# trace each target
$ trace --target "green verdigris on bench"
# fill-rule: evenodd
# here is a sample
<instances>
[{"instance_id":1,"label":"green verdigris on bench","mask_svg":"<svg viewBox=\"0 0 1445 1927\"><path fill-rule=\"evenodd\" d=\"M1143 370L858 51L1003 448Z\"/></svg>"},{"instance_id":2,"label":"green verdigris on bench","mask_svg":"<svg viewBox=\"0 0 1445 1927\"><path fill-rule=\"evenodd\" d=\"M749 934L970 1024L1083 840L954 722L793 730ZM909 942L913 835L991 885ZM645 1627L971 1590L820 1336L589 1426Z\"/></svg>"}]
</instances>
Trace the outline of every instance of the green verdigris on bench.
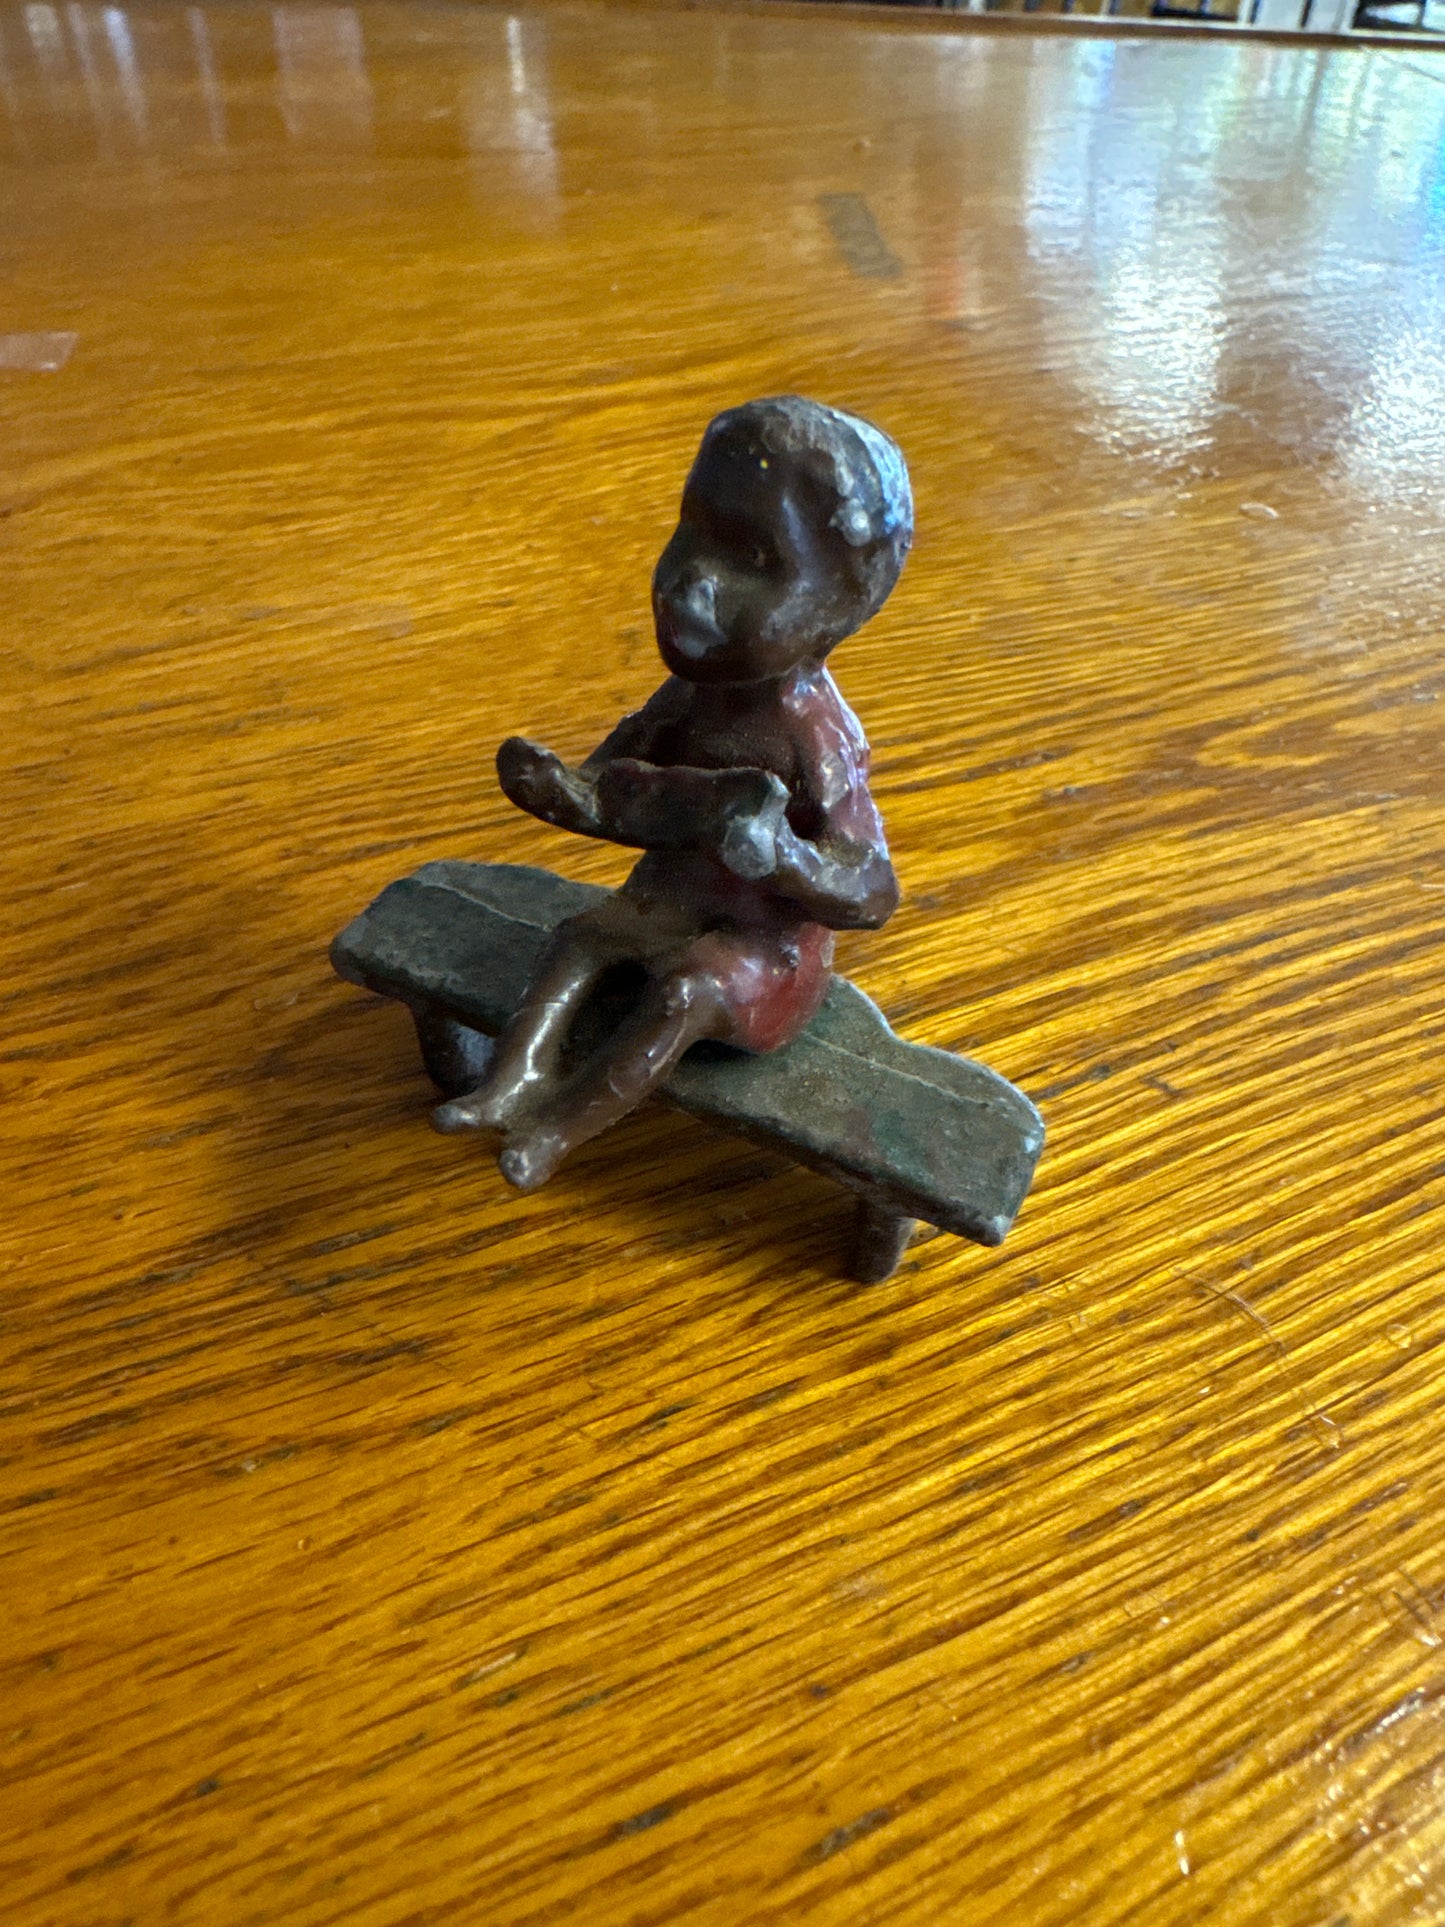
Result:
<instances>
[{"instance_id":1,"label":"green verdigris on bench","mask_svg":"<svg viewBox=\"0 0 1445 1927\"><path fill-rule=\"evenodd\" d=\"M854 1274L867 1283L890 1275L917 1218L987 1246L1002 1242L1028 1189L1043 1140L1043 1124L1033 1104L1008 1081L977 1062L899 1039L870 999L837 976L804 1033L777 1051L757 1056L709 1044L695 1045L674 1068L660 1093L665 1101L831 1176L860 1199ZM472 1088L486 1070L490 1036L503 1030L519 1004L556 924L607 899L609 892L531 867L440 860L391 885L337 937L330 952L335 969L348 981L403 1002L413 1011L427 1069L447 1096Z\"/></svg>"}]
</instances>

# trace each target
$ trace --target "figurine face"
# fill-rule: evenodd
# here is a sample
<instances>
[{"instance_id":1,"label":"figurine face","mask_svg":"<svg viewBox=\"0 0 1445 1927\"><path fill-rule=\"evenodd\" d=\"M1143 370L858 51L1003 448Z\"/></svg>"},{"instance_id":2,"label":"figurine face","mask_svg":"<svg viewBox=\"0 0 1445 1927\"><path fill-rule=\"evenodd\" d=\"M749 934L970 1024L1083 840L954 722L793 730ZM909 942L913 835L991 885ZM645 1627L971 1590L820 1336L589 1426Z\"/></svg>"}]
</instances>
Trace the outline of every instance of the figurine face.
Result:
<instances>
[{"instance_id":1,"label":"figurine face","mask_svg":"<svg viewBox=\"0 0 1445 1927\"><path fill-rule=\"evenodd\" d=\"M685 486L678 525L653 574L653 601L660 654L672 673L698 683L744 683L782 676L806 659L818 658L865 619L870 605L841 536L829 526L835 504L824 489L785 457L769 453L750 437L712 435L706 440Z\"/></svg>"}]
</instances>

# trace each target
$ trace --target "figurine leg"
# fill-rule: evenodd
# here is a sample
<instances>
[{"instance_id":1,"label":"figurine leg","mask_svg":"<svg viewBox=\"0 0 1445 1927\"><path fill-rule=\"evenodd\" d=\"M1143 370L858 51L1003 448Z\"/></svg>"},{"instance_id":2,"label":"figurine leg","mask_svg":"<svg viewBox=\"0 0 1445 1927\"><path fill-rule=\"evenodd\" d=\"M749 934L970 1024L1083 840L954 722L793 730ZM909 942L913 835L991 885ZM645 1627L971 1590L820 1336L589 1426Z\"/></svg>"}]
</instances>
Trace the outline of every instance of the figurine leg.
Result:
<instances>
[{"instance_id":1,"label":"figurine leg","mask_svg":"<svg viewBox=\"0 0 1445 1927\"><path fill-rule=\"evenodd\" d=\"M705 973L681 973L655 983L611 1042L603 1047L559 1100L532 1119L509 1141L498 1162L504 1176L521 1190L534 1190L551 1176L565 1156L639 1105L668 1075L690 1045L719 1033L727 1022L727 1007L717 979Z\"/></svg>"},{"instance_id":2,"label":"figurine leg","mask_svg":"<svg viewBox=\"0 0 1445 1927\"><path fill-rule=\"evenodd\" d=\"M861 1198L858 1205L852 1265L852 1276L858 1283L871 1284L885 1281L897 1267L914 1231L915 1219L868 1198Z\"/></svg>"},{"instance_id":3,"label":"figurine leg","mask_svg":"<svg viewBox=\"0 0 1445 1927\"><path fill-rule=\"evenodd\" d=\"M487 1127L499 1130L528 1099L541 1094L555 1070L572 1018L601 973L606 960L565 930L558 934L509 1025L498 1041L483 1081L476 1088L437 1107L431 1116L436 1129L447 1133Z\"/></svg>"}]
</instances>

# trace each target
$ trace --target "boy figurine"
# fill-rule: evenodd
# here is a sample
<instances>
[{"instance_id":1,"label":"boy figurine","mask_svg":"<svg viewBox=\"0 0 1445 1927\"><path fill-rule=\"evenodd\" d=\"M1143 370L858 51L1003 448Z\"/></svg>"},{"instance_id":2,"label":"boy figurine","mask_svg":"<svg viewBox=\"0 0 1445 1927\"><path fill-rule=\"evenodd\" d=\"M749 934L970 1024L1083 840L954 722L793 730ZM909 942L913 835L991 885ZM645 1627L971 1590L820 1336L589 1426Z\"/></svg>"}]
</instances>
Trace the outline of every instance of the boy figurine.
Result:
<instances>
[{"instance_id":1,"label":"boy figurine","mask_svg":"<svg viewBox=\"0 0 1445 1927\"><path fill-rule=\"evenodd\" d=\"M824 664L831 649L878 611L896 582L912 539L912 501L905 464L896 444L868 422L794 396L731 408L710 423L683 493L679 522L656 567L652 589L658 646L670 676L639 712L626 716L578 769L527 739L509 737L497 754L499 780L510 801L553 825L645 851L623 886L602 905L560 923L477 1088L436 1108L439 1130L492 1129L505 1139L498 1164L507 1180L526 1191L545 1183L568 1153L631 1110L662 1082L691 1044L707 1039L751 1052L773 1051L797 1037L818 1009L829 984L836 930L881 927L898 905L898 887L868 783L869 748ZM641 978L642 997L611 1036L571 1071L562 1062L575 1019L599 982L622 966Z\"/></svg>"}]
</instances>

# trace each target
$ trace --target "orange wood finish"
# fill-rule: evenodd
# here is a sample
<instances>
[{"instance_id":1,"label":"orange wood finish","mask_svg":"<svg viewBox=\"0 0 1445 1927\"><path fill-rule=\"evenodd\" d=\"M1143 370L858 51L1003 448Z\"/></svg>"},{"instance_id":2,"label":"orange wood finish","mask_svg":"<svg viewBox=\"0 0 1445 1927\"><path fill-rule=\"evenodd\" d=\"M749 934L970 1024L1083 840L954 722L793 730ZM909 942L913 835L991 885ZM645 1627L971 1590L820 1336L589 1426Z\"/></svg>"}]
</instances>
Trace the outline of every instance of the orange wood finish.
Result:
<instances>
[{"instance_id":1,"label":"orange wood finish","mask_svg":"<svg viewBox=\"0 0 1445 1927\"><path fill-rule=\"evenodd\" d=\"M1445 687L1445 69L1427 55L1001 34L790 11L83 5L0 11L3 776L0 1883L6 1927L816 1924L832 1927L1380 1927L1445 1919L1444 1297ZM909 451L921 537L899 592L836 666L868 729L907 904L842 958L909 1037L982 1055L1039 1099L1052 1132L1035 1192L1001 1252L934 1238L875 1290L840 1283L849 1214L823 1182L657 1111L590 1147L535 1198L508 1193L478 1143L436 1138L405 1017L330 978L327 940L389 878L437 855L544 862L605 881L629 859L523 821L497 794L490 753L514 729L578 754L654 683L647 580L701 425L721 404L792 389L874 415Z\"/></svg>"}]
</instances>

